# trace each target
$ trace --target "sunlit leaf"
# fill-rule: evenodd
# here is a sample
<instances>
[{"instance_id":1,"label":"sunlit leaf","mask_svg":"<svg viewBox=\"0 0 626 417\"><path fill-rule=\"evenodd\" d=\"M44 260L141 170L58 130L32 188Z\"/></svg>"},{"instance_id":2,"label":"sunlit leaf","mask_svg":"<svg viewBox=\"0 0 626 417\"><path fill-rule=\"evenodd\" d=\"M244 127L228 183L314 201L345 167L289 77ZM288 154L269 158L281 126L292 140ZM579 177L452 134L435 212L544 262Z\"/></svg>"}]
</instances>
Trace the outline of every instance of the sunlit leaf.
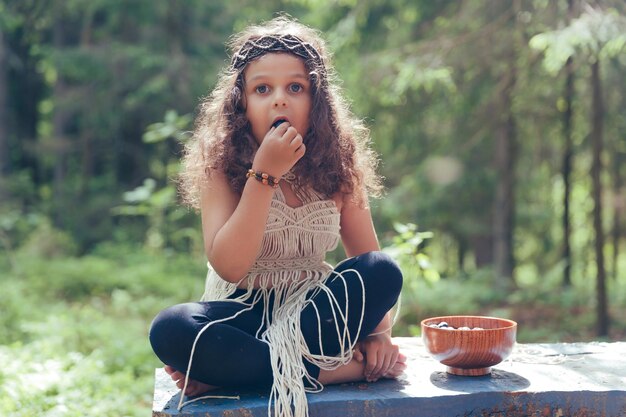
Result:
<instances>
[{"instance_id":1,"label":"sunlit leaf","mask_svg":"<svg viewBox=\"0 0 626 417\"><path fill-rule=\"evenodd\" d=\"M142 185L135 188L134 190L126 192L123 195L124 201L129 202L139 202L147 200L153 192L156 186L156 182L153 178L148 178L144 180Z\"/></svg>"}]
</instances>

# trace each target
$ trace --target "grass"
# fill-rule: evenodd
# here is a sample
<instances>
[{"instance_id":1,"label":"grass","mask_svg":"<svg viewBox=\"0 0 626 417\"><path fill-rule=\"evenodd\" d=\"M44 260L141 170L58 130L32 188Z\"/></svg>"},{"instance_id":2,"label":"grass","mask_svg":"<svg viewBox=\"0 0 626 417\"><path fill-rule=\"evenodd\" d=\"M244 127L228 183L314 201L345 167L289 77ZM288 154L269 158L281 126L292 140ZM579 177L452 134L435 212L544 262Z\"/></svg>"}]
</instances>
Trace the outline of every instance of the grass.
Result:
<instances>
[{"instance_id":1,"label":"grass","mask_svg":"<svg viewBox=\"0 0 626 417\"><path fill-rule=\"evenodd\" d=\"M203 286L204 264L179 255L148 254L139 250L126 248L114 250L107 248L98 254L79 258L39 259L19 259L20 271L1 271L3 293L0 297L0 320L3 331L0 335L0 360L4 365L0 370L0 415L20 416L144 416L150 413L152 398L154 368L160 365L150 348L147 337L150 322L156 313L168 305L198 298Z\"/></svg>"}]
</instances>

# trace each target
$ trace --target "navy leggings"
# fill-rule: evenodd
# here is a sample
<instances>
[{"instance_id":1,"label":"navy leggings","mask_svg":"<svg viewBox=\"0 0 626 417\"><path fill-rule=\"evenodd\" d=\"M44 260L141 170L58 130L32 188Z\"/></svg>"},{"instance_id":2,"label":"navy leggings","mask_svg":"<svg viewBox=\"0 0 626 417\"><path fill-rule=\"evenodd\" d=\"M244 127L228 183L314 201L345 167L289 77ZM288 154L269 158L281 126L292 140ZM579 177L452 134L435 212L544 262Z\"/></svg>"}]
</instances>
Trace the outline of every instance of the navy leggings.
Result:
<instances>
[{"instance_id":1,"label":"navy leggings","mask_svg":"<svg viewBox=\"0 0 626 417\"><path fill-rule=\"evenodd\" d=\"M255 337L262 322L263 312L263 303L257 303L254 308L226 321L212 325L199 337L189 377L208 384L222 387L271 386L273 374L270 363L269 345ZM246 307L239 303L225 300L219 301L185 303L169 307L158 314L151 325L150 340L154 351L162 362L182 372L186 372L192 345L197 335L207 323L233 315ZM338 265L335 271L340 272L350 269L357 270L362 277L365 291L365 306L359 341L371 333L397 301L402 285L402 274L395 262L387 255L381 252L370 252L346 260ZM320 316L322 346L326 355L336 355L340 351L335 323L327 295L322 292L313 297ZM343 276L347 284L347 290L350 301L348 307L348 328L352 341L357 333L362 306L362 287L357 275L348 271ZM318 317L312 305L308 304L301 313L302 333L311 353L319 355ZM332 273L326 283L341 306L345 306L346 284ZM313 364L303 361L312 377L319 376L319 368ZM245 290L237 290L234 296L242 295Z\"/></svg>"}]
</instances>

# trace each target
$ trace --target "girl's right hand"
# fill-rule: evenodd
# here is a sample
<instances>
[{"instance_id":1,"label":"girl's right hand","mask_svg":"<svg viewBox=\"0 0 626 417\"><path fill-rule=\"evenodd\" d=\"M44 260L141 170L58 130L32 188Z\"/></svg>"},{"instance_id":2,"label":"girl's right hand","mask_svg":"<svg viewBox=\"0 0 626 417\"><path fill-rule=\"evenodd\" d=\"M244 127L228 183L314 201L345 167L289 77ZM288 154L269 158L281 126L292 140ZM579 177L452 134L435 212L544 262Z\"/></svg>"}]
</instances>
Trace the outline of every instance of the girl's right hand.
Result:
<instances>
[{"instance_id":1,"label":"girl's right hand","mask_svg":"<svg viewBox=\"0 0 626 417\"><path fill-rule=\"evenodd\" d=\"M365 361L364 377L369 382L375 381L391 372L393 375L393 371L397 366L398 362L405 362L407 358L400 354L398 346L393 343L389 334L381 333L380 334L370 335L355 346L354 355L355 360L360 362Z\"/></svg>"},{"instance_id":2,"label":"girl's right hand","mask_svg":"<svg viewBox=\"0 0 626 417\"><path fill-rule=\"evenodd\" d=\"M298 133L296 129L287 122L284 122L277 127L272 127L264 137L254 159L252 169L256 171L265 172L277 178L281 177L289 171L305 153L305 147L302 136Z\"/></svg>"}]
</instances>

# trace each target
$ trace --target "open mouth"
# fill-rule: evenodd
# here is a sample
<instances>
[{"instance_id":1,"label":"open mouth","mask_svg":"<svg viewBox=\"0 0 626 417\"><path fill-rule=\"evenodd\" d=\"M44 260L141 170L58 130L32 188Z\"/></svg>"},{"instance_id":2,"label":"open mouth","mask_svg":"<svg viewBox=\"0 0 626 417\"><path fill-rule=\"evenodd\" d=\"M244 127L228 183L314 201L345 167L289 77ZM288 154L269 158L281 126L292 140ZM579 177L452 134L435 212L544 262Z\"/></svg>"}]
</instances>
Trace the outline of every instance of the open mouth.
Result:
<instances>
[{"instance_id":1,"label":"open mouth","mask_svg":"<svg viewBox=\"0 0 626 417\"><path fill-rule=\"evenodd\" d=\"M272 127L276 128L281 124L285 122L287 122L287 120L281 118L277 120L272 124Z\"/></svg>"}]
</instances>

